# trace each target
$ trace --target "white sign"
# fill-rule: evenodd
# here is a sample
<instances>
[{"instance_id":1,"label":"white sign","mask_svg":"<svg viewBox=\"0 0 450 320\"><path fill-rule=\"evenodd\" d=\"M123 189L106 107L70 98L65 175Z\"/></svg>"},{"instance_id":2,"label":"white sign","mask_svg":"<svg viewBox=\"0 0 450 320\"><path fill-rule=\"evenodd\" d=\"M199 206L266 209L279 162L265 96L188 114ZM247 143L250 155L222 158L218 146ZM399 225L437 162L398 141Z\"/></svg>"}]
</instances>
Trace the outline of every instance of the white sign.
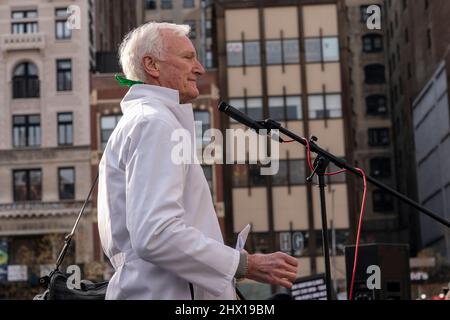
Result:
<instances>
[{"instance_id":1,"label":"white sign","mask_svg":"<svg viewBox=\"0 0 450 320\"><path fill-rule=\"evenodd\" d=\"M292 247L291 244L291 236L290 232L283 232L281 233L280 234L280 250L284 252L290 252Z\"/></svg>"},{"instance_id":2,"label":"white sign","mask_svg":"<svg viewBox=\"0 0 450 320\"><path fill-rule=\"evenodd\" d=\"M292 241L293 249L296 251L303 251L304 247L304 237L302 232L294 232L292 236Z\"/></svg>"},{"instance_id":3,"label":"white sign","mask_svg":"<svg viewBox=\"0 0 450 320\"><path fill-rule=\"evenodd\" d=\"M22 281L27 281L28 279L28 273L27 266L25 265L8 265L8 274L7 278L9 282Z\"/></svg>"}]
</instances>

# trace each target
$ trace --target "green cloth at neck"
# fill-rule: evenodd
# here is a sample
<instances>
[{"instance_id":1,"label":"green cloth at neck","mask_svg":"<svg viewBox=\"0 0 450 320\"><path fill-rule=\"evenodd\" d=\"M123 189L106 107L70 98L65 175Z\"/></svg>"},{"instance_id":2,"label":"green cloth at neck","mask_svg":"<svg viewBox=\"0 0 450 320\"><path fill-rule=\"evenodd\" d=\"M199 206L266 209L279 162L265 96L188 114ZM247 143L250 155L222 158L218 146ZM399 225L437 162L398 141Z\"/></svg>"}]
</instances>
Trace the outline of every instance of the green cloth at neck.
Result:
<instances>
[{"instance_id":1,"label":"green cloth at neck","mask_svg":"<svg viewBox=\"0 0 450 320\"><path fill-rule=\"evenodd\" d=\"M143 82L139 81L130 80L116 73L115 78L121 86L126 86L130 87L136 84L143 84Z\"/></svg>"}]
</instances>

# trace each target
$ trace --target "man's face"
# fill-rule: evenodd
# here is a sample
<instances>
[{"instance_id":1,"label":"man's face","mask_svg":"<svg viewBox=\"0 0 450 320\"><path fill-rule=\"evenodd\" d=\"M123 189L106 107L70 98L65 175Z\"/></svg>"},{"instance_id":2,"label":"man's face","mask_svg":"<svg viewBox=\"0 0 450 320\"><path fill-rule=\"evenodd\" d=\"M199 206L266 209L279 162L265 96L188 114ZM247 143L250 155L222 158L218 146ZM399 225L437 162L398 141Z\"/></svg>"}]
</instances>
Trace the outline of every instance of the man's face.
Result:
<instances>
[{"instance_id":1,"label":"man's face","mask_svg":"<svg viewBox=\"0 0 450 320\"><path fill-rule=\"evenodd\" d=\"M170 32L165 32L164 39L165 51L163 55L163 60L159 61L160 70L159 75L159 85L165 87L175 89L179 91L180 103L186 103L196 98L199 94L196 82L198 76L204 74L205 70L198 60L195 49L188 37L184 36L178 36Z\"/></svg>"}]
</instances>

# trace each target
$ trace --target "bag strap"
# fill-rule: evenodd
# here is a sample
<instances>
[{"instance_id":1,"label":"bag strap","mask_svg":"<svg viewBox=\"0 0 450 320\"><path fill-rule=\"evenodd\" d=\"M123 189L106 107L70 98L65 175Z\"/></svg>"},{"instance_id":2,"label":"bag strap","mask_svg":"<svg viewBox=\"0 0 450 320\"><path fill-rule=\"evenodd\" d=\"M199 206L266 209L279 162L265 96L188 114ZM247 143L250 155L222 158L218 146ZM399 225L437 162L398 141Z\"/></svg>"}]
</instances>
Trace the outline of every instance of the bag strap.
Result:
<instances>
[{"instance_id":1,"label":"bag strap","mask_svg":"<svg viewBox=\"0 0 450 320\"><path fill-rule=\"evenodd\" d=\"M95 187L98 181L99 177L99 173L97 173L96 177L91 187L87 197L85 200L83 205L79 212L78 217L71 231L68 235L66 235L64 242L64 246L61 251L59 255L57 260L56 265L54 272L58 270L64 259L66 255L71 242L77 228L88 202Z\"/></svg>"}]
</instances>

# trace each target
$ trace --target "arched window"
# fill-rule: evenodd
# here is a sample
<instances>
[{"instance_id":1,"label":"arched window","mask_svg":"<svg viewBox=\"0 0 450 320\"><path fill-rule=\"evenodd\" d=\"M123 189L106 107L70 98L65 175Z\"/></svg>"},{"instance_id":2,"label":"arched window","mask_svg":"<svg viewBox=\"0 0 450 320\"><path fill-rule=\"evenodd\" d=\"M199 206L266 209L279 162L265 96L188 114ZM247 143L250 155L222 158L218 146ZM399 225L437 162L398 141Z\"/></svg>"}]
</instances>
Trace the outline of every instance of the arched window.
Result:
<instances>
[{"instance_id":1,"label":"arched window","mask_svg":"<svg viewBox=\"0 0 450 320\"><path fill-rule=\"evenodd\" d=\"M383 65L379 64L373 64L365 66L364 70L365 74L365 83L368 84L384 84L386 80L385 77L385 68Z\"/></svg>"},{"instance_id":2,"label":"arched window","mask_svg":"<svg viewBox=\"0 0 450 320\"><path fill-rule=\"evenodd\" d=\"M383 39L381 35L377 34L369 34L362 37L363 47L363 51L366 52L381 52L383 49Z\"/></svg>"},{"instance_id":3,"label":"arched window","mask_svg":"<svg viewBox=\"0 0 450 320\"><path fill-rule=\"evenodd\" d=\"M16 66L13 72L13 79L12 77L13 85L13 98L32 98L39 97L39 80L37 68L35 64L29 62L25 62Z\"/></svg>"}]
</instances>

